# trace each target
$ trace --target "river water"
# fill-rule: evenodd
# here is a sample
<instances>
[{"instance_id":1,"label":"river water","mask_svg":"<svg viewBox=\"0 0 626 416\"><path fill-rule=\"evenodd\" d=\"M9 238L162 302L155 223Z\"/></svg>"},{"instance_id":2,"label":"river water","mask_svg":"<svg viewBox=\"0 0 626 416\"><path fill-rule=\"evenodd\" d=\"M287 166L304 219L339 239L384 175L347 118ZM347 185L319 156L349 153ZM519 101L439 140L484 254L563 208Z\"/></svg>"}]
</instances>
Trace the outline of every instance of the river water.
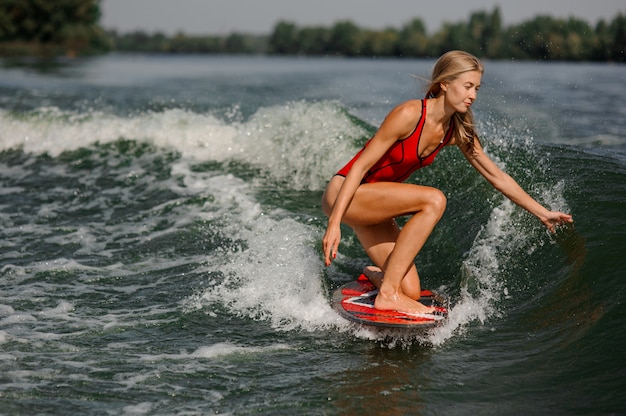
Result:
<instances>
[{"instance_id":1,"label":"river water","mask_svg":"<svg viewBox=\"0 0 626 416\"><path fill-rule=\"evenodd\" d=\"M340 318L329 305L330 291L355 277L368 260L350 230L345 228L338 258L330 268L324 267L319 246L327 222L318 204L326 182L368 139L390 109L399 102L424 95L419 77L428 77L434 61L426 60L111 55L46 67L2 63L0 81L0 413L11 415L184 415L188 414L349 415L360 413L386 415L623 414L626 388L626 313L623 305L626 243L626 70L623 65L507 62L485 62L486 72L474 110L485 151L533 196L548 207L573 213L575 224L551 236L535 218L506 200L469 166L456 147L443 150L433 165L416 173L409 181L440 187L449 199L446 213L416 260L425 287L443 292L452 299L450 318L443 327L424 333L360 328Z\"/></svg>"}]
</instances>

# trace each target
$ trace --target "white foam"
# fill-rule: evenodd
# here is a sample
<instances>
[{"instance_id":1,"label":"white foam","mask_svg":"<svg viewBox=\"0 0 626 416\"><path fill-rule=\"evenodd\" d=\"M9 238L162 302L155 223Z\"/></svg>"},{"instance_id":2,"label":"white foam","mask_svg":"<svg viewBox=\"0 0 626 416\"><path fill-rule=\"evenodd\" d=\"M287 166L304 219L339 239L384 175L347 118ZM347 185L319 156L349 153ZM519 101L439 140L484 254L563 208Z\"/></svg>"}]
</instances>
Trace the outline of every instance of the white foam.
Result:
<instances>
[{"instance_id":1,"label":"white foam","mask_svg":"<svg viewBox=\"0 0 626 416\"><path fill-rule=\"evenodd\" d=\"M154 404L150 402L144 402L133 405L128 405L123 408L124 415L143 415L150 414L154 408Z\"/></svg>"},{"instance_id":2,"label":"white foam","mask_svg":"<svg viewBox=\"0 0 626 416\"><path fill-rule=\"evenodd\" d=\"M490 319L503 313L497 308L503 299L511 299L516 295L509 290L504 271L515 258L513 253L530 253L543 242L535 241L538 235L532 230L543 226L538 221L533 223L531 228L523 227L526 223L523 219L527 214L508 199L500 195L501 201L493 208L486 224L480 229L464 259L460 273L462 277L459 299L450 310L448 319L445 325L436 329L430 339L433 344L440 345L456 334L461 333L473 322L485 323ZM540 185L540 200L549 208L567 212L567 205L564 198L564 183L560 182L551 187ZM503 170L506 166L499 158L490 156Z\"/></svg>"},{"instance_id":3,"label":"white foam","mask_svg":"<svg viewBox=\"0 0 626 416\"><path fill-rule=\"evenodd\" d=\"M465 326L474 321L484 322L498 313L496 305L501 299L505 282L499 280L501 261L501 250L511 249L518 244L518 240L526 238L513 225L515 217L514 212L515 206L507 199L503 199L500 205L494 208L487 223L478 234L463 263L464 270L461 271L464 276L460 294L460 300L450 309L447 323L435 331L431 341L436 345L440 344L458 332L463 330Z\"/></svg>"},{"instance_id":4,"label":"white foam","mask_svg":"<svg viewBox=\"0 0 626 416\"><path fill-rule=\"evenodd\" d=\"M240 346L227 342L219 343L208 346L204 346L200 347L189 355L194 358L214 359L213 358L236 354L256 354L291 349L291 347L285 344L275 344L263 347L246 347Z\"/></svg>"},{"instance_id":5,"label":"white foam","mask_svg":"<svg viewBox=\"0 0 626 416\"><path fill-rule=\"evenodd\" d=\"M183 361L187 364L189 359L212 359L235 355L245 355L250 354L252 355L265 354L277 351L292 349L292 347L286 344L278 343L261 347L247 346L243 346L228 342L220 342L215 344L198 347L194 352L181 352L177 354L146 354L139 356L142 361L158 362L161 361Z\"/></svg>"},{"instance_id":6,"label":"white foam","mask_svg":"<svg viewBox=\"0 0 626 416\"><path fill-rule=\"evenodd\" d=\"M37 154L47 153L54 158L65 151L71 151L97 143L104 144L123 139L152 144L163 147L176 149L188 156L206 160L221 160L237 150L234 146L237 129L227 125L210 115L202 115L183 110L168 110L162 113L146 113L126 118L100 112L94 112L87 114L79 114L63 112L55 108L46 108L24 117L16 118L12 116L5 110L0 110L0 122L4 127L0 133L0 149L23 148L25 152Z\"/></svg>"},{"instance_id":7,"label":"white foam","mask_svg":"<svg viewBox=\"0 0 626 416\"><path fill-rule=\"evenodd\" d=\"M55 316L65 316L69 312L74 311L74 306L71 302L62 301L54 308L48 309L41 311L41 315L46 317Z\"/></svg>"},{"instance_id":8,"label":"white foam","mask_svg":"<svg viewBox=\"0 0 626 416\"><path fill-rule=\"evenodd\" d=\"M5 316L13 315L15 312L14 308L9 305L4 305L0 304L0 317ZM5 268L4 267L2 270L3 274L5 270Z\"/></svg>"},{"instance_id":9,"label":"white foam","mask_svg":"<svg viewBox=\"0 0 626 416\"><path fill-rule=\"evenodd\" d=\"M293 189L321 189L331 175L339 169L345 161L355 150L354 139L363 137L368 134L363 128L356 125L344 114L338 105L322 102L313 104L298 102L279 107L261 108L248 122L241 126L239 138L248 141L244 149L251 154L245 160L254 162L258 165L269 167L275 177L289 180Z\"/></svg>"},{"instance_id":10,"label":"white foam","mask_svg":"<svg viewBox=\"0 0 626 416\"><path fill-rule=\"evenodd\" d=\"M232 251L219 251L210 255L208 272L220 271L224 279L209 281L206 288L185 301L184 306L187 310L206 309L209 314L215 305L228 308L232 313L249 318L267 320L276 328L281 330L302 329L313 330L336 325L342 321L329 305L322 283L323 262L315 249L319 238L318 231L313 227L286 217L278 211L272 213L264 212L250 193L250 186L236 177L225 175L203 178L203 188L214 196L212 206L220 209L206 210L201 214L205 220L218 218L223 227L219 230L233 240L243 240L242 250Z\"/></svg>"},{"instance_id":11,"label":"white foam","mask_svg":"<svg viewBox=\"0 0 626 416\"><path fill-rule=\"evenodd\" d=\"M223 121L210 114L200 114L185 110L173 109L124 117L98 112L79 114L62 111L56 108L43 108L21 117L16 117L7 111L0 109L0 150L22 148L26 153L45 154L55 157L66 151L71 151L98 143L104 144L123 139L146 143L167 149L173 149L187 159L199 161L211 161L240 160L267 170L278 179L289 179L295 189L309 188L318 190L354 150L354 139L363 137L366 133L363 128L354 124L337 104L326 102L312 103L298 102L280 106L261 108L247 121Z\"/></svg>"},{"instance_id":12,"label":"white foam","mask_svg":"<svg viewBox=\"0 0 626 416\"><path fill-rule=\"evenodd\" d=\"M0 321L0 325L5 326L16 324L37 322L37 319L32 315L28 313L16 313L6 317Z\"/></svg>"}]
</instances>

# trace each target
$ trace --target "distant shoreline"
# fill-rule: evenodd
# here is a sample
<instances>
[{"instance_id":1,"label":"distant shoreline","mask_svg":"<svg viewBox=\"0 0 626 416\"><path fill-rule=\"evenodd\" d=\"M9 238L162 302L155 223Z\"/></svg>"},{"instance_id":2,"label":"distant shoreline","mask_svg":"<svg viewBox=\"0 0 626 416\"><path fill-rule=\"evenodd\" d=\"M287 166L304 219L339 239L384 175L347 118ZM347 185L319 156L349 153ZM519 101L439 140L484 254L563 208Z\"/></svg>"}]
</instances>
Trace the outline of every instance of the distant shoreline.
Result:
<instances>
[{"instance_id":1,"label":"distant shoreline","mask_svg":"<svg viewBox=\"0 0 626 416\"><path fill-rule=\"evenodd\" d=\"M449 50L462 49L483 59L529 61L626 62L626 16L620 12L609 23L602 20L593 27L587 22L578 18L559 19L548 16L539 16L516 25L503 26L499 8L495 7L491 12L480 11L472 13L466 22L446 23L436 32L428 34L421 18L414 18L402 27L377 30L362 28L348 20L336 22L332 27L314 26L299 26L289 21L278 21L270 35L256 35L241 33L233 33L226 35L187 35L181 32L171 36L161 33L147 33L142 31L120 34L115 31L106 31L96 24L89 27L88 36L51 38L44 42L20 38L16 35L11 39L0 36L0 57L16 58L26 56L48 59L60 56L71 57L97 55L111 52L130 53L294 56L331 56L377 58L428 58L437 57Z\"/></svg>"}]
</instances>

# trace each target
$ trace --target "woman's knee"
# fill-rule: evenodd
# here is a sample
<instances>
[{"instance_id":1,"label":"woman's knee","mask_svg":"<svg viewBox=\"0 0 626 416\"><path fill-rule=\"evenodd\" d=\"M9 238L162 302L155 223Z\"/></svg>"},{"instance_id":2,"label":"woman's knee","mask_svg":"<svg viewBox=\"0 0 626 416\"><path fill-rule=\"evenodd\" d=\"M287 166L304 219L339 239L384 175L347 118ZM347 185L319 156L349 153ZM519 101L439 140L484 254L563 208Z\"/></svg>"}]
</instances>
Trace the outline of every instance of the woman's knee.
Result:
<instances>
[{"instance_id":1,"label":"woman's knee","mask_svg":"<svg viewBox=\"0 0 626 416\"><path fill-rule=\"evenodd\" d=\"M442 216L445 211L447 203L447 199L444 193L438 189L432 188L429 195L426 208L439 218Z\"/></svg>"}]
</instances>

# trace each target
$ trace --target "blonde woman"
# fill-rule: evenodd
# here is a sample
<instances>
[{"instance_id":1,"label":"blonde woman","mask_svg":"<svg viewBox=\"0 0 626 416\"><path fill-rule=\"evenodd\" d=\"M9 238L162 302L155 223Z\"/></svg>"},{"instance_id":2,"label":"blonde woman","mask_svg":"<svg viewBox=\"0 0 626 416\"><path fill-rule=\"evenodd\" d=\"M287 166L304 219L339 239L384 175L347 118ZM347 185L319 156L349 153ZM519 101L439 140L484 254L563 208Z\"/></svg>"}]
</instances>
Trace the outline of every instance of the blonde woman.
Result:
<instances>
[{"instance_id":1,"label":"blonde woman","mask_svg":"<svg viewBox=\"0 0 626 416\"><path fill-rule=\"evenodd\" d=\"M410 100L395 107L386 117L376 133L347 165L342 168L329 182L322 199L322 207L328 218L328 225L322 243L327 267L336 256L341 237L340 222L351 226L375 267L367 267L364 272L380 290L375 302L375 308L416 314L433 313L434 309L418 302L421 290L419 277L414 260L446 209L446 198L440 190L432 187L403 183L414 171L430 164L443 147L456 145L475 169L506 197L535 216L553 233L558 224L574 222L571 215L548 210L532 198L508 175L501 170L484 153L474 128L471 105L476 100L484 70L482 63L475 57L463 51L451 51L441 56L434 66L430 86L424 100ZM400 230L395 219L401 216L411 216Z\"/></svg>"}]
</instances>

